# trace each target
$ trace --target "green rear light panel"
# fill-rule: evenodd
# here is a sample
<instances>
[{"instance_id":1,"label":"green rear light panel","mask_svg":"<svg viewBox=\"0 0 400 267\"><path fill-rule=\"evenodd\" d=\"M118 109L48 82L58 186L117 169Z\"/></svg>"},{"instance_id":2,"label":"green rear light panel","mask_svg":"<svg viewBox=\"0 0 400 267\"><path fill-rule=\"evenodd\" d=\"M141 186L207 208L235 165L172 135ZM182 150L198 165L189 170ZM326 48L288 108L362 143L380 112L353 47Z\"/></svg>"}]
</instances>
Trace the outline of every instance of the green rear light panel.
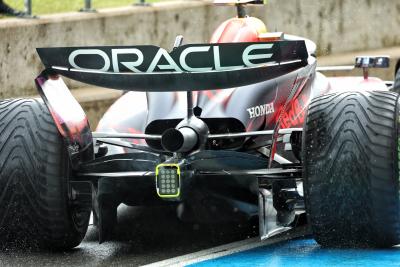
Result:
<instances>
[{"instance_id":1,"label":"green rear light panel","mask_svg":"<svg viewBox=\"0 0 400 267\"><path fill-rule=\"evenodd\" d=\"M180 193L180 168L178 164L161 164L156 167L156 185L157 193L160 197L165 198L174 198L179 197Z\"/></svg>"}]
</instances>

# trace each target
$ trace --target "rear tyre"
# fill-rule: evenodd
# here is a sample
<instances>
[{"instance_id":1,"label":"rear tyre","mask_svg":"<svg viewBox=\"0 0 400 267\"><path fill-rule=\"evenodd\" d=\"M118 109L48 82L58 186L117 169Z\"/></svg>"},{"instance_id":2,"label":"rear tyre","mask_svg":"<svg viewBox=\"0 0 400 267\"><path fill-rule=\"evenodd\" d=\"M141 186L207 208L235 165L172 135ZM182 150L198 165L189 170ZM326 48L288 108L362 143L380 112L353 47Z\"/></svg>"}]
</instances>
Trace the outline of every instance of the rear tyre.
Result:
<instances>
[{"instance_id":1,"label":"rear tyre","mask_svg":"<svg viewBox=\"0 0 400 267\"><path fill-rule=\"evenodd\" d=\"M87 230L90 211L76 208L70 204L68 195L69 187L68 179L71 174L66 148L47 108L43 102L38 100L18 99L0 101L0 239L1 247L20 247L38 249L50 249L63 250L72 248L80 244Z\"/></svg>"},{"instance_id":2,"label":"rear tyre","mask_svg":"<svg viewBox=\"0 0 400 267\"><path fill-rule=\"evenodd\" d=\"M399 160L398 156L399 134L399 95L391 92L348 92L325 95L314 99L310 105L304 130L303 151L304 183L306 207L309 221L316 241L323 246L334 247L389 247L399 243L400 212L399 183Z\"/></svg>"}]
</instances>

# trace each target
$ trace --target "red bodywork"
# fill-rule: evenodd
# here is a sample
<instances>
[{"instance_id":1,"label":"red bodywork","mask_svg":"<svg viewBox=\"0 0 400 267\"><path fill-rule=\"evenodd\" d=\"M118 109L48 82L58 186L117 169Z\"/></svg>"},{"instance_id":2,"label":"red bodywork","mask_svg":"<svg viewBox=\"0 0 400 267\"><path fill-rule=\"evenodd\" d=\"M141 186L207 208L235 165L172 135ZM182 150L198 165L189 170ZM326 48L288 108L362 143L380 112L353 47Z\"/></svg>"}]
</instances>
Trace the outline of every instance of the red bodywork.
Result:
<instances>
[{"instance_id":1,"label":"red bodywork","mask_svg":"<svg viewBox=\"0 0 400 267\"><path fill-rule=\"evenodd\" d=\"M260 35L267 32L265 24L259 19L252 17L244 18L233 18L226 21L217 28L210 41L212 43L247 42L255 42L262 41ZM280 115L280 128L287 128L302 127L305 117L307 108L311 99L315 94L311 95L310 88L306 88L305 84L311 81L301 78L296 80L294 86L299 83L296 94L285 107L285 111L281 112L285 103L278 103L277 110L273 119L267 122L267 124L276 123ZM320 94L323 93L349 91L387 90L385 83L380 79L373 77L366 79L362 77L337 77L325 79L320 76L320 80L316 81ZM212 91L205 91L199 93L207 96L211 100L218 99L217 95L223 92L216 90ZM247 130L254 130L252 123L247 126Z\"/></svg>"},{"instance_id":2,"label":"red bodywork","mask_svg":"<svg viewBox=\"0 0 400 267\"><path fill-rule=\"evenodd\" d=\"M215 31L210 39L210 43L221 43L244 42L256 42L260 41L260 34L266 33L267 31L265 24L260 20L256 18L252 17L248 17L244 18L233 18L226 21L219 26Z\"/></svg>"},{"instance_id":3,"label":"red bodywork","mask_svg":"<svg viewBox=\"0 0 400 267\"><path fill-rule=\"evenodd\" d=\"M244 18L233 18L226 21L219 26L213 34L210 41L212 43L248 42L259 42L263 39L260 35L267 33L267 29L264 23L259 19L252 17L248 17ZM271 117L266 123L268 125L275 124L280 117L281 124L280 127L283 128L298 127L302 125L304 121L306 107L308 106L310 93L308 89L307 92L301 92L308 79L302 78L296 80L292 87L297 86L297 93L289 103L286 103L283 98L279 103L279 99L275 99L275 116ZM262 125L264 118L256 118L245 127L249 131L258 129L258 125ZM218 91L205 91L198 94L202 95L203 94L209 96L210 100L217 97L215 95L221 93ZM286 104L285 111L282 111L285 105Z\"/></svg>"}]
</instances>

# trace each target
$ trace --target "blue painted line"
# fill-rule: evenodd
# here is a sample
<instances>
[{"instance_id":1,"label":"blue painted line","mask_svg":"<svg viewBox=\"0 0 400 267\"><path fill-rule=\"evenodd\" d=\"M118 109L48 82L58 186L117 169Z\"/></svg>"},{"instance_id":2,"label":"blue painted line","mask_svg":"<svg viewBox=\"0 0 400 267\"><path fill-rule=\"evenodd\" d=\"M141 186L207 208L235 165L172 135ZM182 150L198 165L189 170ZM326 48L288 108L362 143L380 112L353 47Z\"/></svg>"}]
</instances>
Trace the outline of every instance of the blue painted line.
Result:
<instances>
[{"instance_id":1,"label":"blue painted line","mask_svg":"<svg viewBox=\"0 0 400 267\"><path fill-rule=\"evenodd\" d=\"M313 267L338 266L344 267L351 266L351 267L358 266L378 267L383 266L400 266L400 248L374 250L370 249L322 249L313 239L297 239L268 246L264 246L241 252L193 264L188 266L195 267L222 266L228 266L233 267L237 266L244 267L249 266L253 267L258 266L289 266L304 267L302 266Z\"/></svg>"}]
</instances>

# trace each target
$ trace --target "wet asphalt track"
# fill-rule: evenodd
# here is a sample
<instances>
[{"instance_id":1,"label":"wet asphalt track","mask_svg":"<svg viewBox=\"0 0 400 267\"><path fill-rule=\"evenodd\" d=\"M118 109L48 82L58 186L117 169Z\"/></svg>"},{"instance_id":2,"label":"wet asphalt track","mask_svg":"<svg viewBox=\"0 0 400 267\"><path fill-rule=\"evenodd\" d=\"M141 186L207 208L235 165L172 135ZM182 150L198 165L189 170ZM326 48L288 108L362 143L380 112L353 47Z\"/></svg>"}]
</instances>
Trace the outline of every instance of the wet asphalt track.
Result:
<instances>
[{"instance_id":1,"label":"wet asphalt track","mask_svg":"<svg viewBox=\"0 0 400 267\"><path fill-rule=\"evenodd\" d=\"M97 239L97 234L94 227L90 227L83 243L72 251L61 253L33 252L18 250L9 250L0 252L0 266L120 266L136 266L150 263L193 252L223 244L252 237L257 234L257 225L248 225L244 227L239 225L221 225L212 227L200 225L185 224L176 219L174 208L155 208L147 209L122 206L119 210L118 219L118 226L113 240L99 245Z\"/></svg>"}]
</instances>

